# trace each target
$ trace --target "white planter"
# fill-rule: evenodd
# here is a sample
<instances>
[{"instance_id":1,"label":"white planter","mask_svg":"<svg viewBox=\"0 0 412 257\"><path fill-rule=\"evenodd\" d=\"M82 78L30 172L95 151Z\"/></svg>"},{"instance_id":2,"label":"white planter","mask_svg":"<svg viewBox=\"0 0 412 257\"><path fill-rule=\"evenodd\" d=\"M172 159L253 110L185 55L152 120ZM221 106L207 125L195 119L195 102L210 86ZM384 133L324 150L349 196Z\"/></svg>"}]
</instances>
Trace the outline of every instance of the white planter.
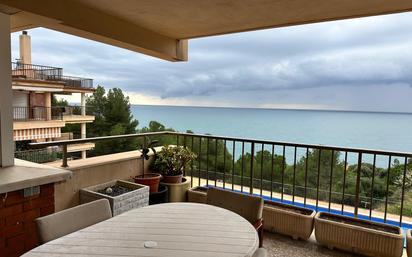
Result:
<instances>
[{"instance_id":1,"label":"white planter","mask_svg":"<svg viewBox=\"0 0 412 257\"><path fill-rule=\"evenodd\" d=\"M207 188L198 186L198 187L191 188L187 191L187 195L188 201L189 202L201 203L206 204L207 200Z\"/></svg>"},{"instance_id":2,"label":"white planter","mask_svg":"<svg viewBox=\"0 0 412 257\"><path fill-rule=\"evenodd\" d=\"M403 248L404 240L401 228L385 224L373 222L365 220L361 220L350 217L321 212L316 214L315 219L315 232L316 240L321 244L329 247L330 248L336 248L352 252L369 256L390 257L401 257L403 253ZM393 232L383 231L383 228L393 230Z\"/></svg>"},{"instance_id":3,"label":"white planter","mask_svg":"<svg viewBox=\"0 0 412 257\"><path fill-rule=\"evenodd\" d=\"M299 238L305 240L309 238L313 231L315 211L305 208L274 202L265 202L263 211L264 229L271 232L274 232L290 236L295 239Z\"/></svg>"},{"instance_id":4,"label":"white planter","mask_svg":"<svg viewBox=\"0 0 412 257\"><path fill-rule=\"evenodd\" d=\"M112 211L113 216L115 216L132 209L147 206L149 203L149 187L145 185L138 184L131 182L120 180L115 180L106 183L93 186L86 188L80 190L80 199L81 203L91 202L92 201L103 198L109 200ZM98 191L114 185L120 185L134 190L129 192L114 197L99 193Z\"/></svg>"}]
</instances>

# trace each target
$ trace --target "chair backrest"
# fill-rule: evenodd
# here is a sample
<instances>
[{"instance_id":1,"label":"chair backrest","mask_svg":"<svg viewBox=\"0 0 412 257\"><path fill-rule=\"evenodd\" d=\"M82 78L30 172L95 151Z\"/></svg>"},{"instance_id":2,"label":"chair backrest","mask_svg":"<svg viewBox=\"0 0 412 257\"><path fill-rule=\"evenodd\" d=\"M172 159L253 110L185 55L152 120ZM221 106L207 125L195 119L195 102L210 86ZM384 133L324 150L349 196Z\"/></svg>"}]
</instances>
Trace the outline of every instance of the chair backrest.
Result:
<instances>
[{"instance_id":1,"label":"chair backrest","mask_svg":"<svg viewBox=\"0 0 412 257\"><path fill-rule=\"evenodd\" d=\"M207 197L207 204L213 205L219 207L227 209L236 213L248 220L252 224L261 219L262 219L262 215L264 202L262 198L257 196L243 194L227 190L221 189L214 187L208 188Z\"/></svg>"},{"instance_id":2,"label":"chair backrest","mask_svg":"<svg viewBox=\"0 0 412 257\"><path fill-rule=\"evenodd\" d=\"M35 221L37 225L38 232L41 242L45 243L76 231L108 219L112 217L109 201L106 199L101 199L88 203L84 204L68 209L46 216L38 218Z\"/></svg>"}]
</instances>

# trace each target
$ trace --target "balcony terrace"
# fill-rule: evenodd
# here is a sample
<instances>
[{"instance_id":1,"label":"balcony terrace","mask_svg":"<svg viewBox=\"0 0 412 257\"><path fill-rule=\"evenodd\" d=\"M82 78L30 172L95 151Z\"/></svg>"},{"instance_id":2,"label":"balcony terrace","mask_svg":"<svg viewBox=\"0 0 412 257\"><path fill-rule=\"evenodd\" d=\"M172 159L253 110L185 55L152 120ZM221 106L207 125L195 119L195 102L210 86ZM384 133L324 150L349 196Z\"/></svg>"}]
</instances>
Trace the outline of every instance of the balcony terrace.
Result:
<instances>
[{"instance_id":1,"label":"balcony terrace","mask_svg":"<svg viewBox=\"0 0 412 257\"><path fill-rule=\"evenodd\" d=\"M58 168L62 165L73 173L70 180L55 186L55 195L56 211L79 205L78 191L82 188L116 179L128 179L132 176L148 172L149 162L140 157L140 151L136 151L106 155L80 160L70 160L69 146L74 144L85 143L98 143L102 141L114 140L136 139L143 145L155 140L159 141L156 145L158 152L162 143L187 147L197 154L197 159L189 164L185 170L185 177L190 180L191 187L202 186L215 186L239 192L261 196L267 201L282 202L290 205L301 206L318 211L335 213L402 227L406 229L412 228L412 218L408 210L407 196L411 190L408 185L407 176L410 172L412 153L395 152L364 149L267 141L251 139L169 132L151 133L71 140L31 144L36 148L42 147L59 146L63 149L63 160L50 163L53 167ZM330 250L318 244L314 234L306 241L297 241L285 236L271 233L267 231L265 235L264 247L269 250L269 256L354 256L350 253L337 250ZM384 195L379 197L377 184L380 176L387 184L383 186ZM396 173L399 178L397 183L387 178ZM395 194L391 189L396 185L400 185ZM346 185L339 190L335 187L339 184ZM367 172L364 167L372 167ZM66 192L76 192L70 196ZM298 177L304 178L302 182Z\"/></svg>"},{"instance_id":2,"label":"balcony terrace","mask_svg":"<svg viewBox=\"0 0 412 257\"><path fill-rule=\"evenodd\" d=\"M63 85L67 90L74 89L84 89L88 90L93 89L93 80L88 78L84 78L71 76L67 76L63 75L63 69L61 68L39 65L30 64L26 64L18 62L12 62L12 79L15 81L21 80L34 81L41 81L55 83L59 83Z\"/></svg>"}]
</instances>

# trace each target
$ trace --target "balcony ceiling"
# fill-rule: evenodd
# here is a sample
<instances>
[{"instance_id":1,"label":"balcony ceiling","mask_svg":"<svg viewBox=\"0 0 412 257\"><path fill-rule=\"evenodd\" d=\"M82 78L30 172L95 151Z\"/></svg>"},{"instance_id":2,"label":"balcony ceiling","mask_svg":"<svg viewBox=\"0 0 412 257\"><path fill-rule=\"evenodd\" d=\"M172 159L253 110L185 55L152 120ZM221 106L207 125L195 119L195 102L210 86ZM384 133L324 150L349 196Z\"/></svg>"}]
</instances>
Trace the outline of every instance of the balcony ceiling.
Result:
<instances>
[{"instance_id":1,"label":"balcony ceiling","mask_svg":"<svg viewBox=\"0 0 412 257\"><path fill-rule=\"evenodd\" d=\"M295 25L342 19L403 12L412 10L412 1L402 0L321 0L211 0L205 1L183 0L67 0L63 1L47 0L0 0L0 12L12 14L12 31L41 26L129 49L165 59L174 61L187 60L187 50L186 39L246 31Z\"/></svg>"}]
</instances>

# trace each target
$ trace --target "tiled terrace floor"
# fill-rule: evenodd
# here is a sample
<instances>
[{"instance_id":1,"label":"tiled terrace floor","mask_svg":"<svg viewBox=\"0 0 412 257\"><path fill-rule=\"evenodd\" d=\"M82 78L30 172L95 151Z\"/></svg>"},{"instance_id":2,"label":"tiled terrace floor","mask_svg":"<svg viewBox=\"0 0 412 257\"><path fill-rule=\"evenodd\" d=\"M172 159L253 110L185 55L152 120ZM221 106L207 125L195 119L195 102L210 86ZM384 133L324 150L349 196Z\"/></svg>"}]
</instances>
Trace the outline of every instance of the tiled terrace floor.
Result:
<instances>
[{"instance_id":1,"label":"tiled terrace floor","mask_svg":"<svg viewBox=\"0 0 412 257\"><path fill-rule=\"evenodd\" d=\"M318 245L315 240L314 233L308 241L294 240L289 237L273 233L265 232L264 235L264 240L263 247L267 249L269 254L267 255L270 257L338 257L361 256L337 250L330 250L326 247ZM403 256L407 256L405 250Z\"/></svg>"}]
</instances>

